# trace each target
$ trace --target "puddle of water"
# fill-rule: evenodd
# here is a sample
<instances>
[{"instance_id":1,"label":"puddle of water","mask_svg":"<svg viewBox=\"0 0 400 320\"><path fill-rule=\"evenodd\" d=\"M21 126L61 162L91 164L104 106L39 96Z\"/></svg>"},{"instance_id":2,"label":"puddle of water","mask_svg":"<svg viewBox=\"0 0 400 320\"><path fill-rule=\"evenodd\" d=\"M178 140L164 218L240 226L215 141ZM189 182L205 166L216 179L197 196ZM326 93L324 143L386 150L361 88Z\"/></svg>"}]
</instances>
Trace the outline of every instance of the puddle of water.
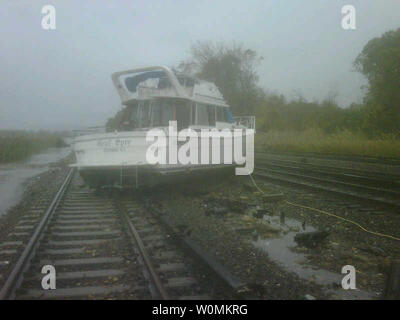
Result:
<instances>
[{"instance_id":1,"label":"puddle of water","mask_svg":"<svg viewBox=\"0 0 400 320\"><path fill-rule=\"evenodd\" d=\"M51 148L42 153L31 156L30 158L22 162L14 163L8 163L0 166L0 216L6 213L9 208L15 205L20 201L25 189L25 182L29 179L48 170L51 163L58 161L66 157L70 152L70 147L65 148Z\"/></svg>"},{"instance_id":2,"label":"puddle of water","mask_svg":"<svg viewBox=\"0 0 400 320\"><path fill-rule=\"evenodd\" d=\"M328 293L332 293L334 298L339 299L370 299L378 297L372 293L359 290L347 290L341 289L341 282L344 275L326 270L320 269L314 266L306 265L306 255L300 252L292 251L297 245L294 239L295 235L299 232L308 232L317 231L313 227L305 225L294 219L285 218L284 224L280 217L272 216L264 216L264 220L268 221L273 225L279 226L283 228L282 236L278 238L266 239L259 238L252 243L255 247L267 253L269 257L288 271L293 272L303 279L308 280L312 280L316 283L327 287L325 289ZM340 289L333 289L332 284L336 285Z\"/></svg>"}]
</instances>

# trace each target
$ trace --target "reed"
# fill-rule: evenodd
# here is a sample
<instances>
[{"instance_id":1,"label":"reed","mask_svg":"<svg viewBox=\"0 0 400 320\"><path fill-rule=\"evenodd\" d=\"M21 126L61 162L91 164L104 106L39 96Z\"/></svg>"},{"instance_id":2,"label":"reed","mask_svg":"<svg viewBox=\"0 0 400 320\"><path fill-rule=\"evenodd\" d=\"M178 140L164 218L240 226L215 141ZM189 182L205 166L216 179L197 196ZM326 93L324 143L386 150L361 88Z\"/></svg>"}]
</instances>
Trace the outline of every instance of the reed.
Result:
<instances>
[{"instance_id":1,"label":"reed","mask_svg":"<svg viewBox=\"0 0 400 320\"><path fill-rule=\"evenodd\" d=\"M267 133L257 132L255 139L255 148L259 150L268 151L302 153L310 152L314 153L357 156L364 156L388 158L400 158L400 140L393 135L382 135L377 138L369 138L361 134L352 132L345 130L336 133L328 134L317 128L313 128L302 131L270 131Z\"/></svg>"},{"instance_id":2,"label":"reed","mask_svg":"<svg viewBox=\"0 0 400 320\"><path fill-rule=\"evenodd\" d=\"M64 146L64 142L60 136L56 134L43 131L38 131L34 132L30 131L0 131L0 163L4 163L22 160L36 153L38 153L50 147L57 147Z\"/></svg>"}]
</instances>

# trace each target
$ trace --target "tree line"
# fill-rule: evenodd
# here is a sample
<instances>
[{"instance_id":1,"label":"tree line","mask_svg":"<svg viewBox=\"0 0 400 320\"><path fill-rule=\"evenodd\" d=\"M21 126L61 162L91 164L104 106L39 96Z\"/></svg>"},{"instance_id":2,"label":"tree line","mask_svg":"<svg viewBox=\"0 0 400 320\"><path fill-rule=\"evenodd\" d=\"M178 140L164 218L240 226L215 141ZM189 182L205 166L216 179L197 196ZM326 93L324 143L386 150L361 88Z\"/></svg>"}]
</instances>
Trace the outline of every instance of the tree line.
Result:
<instances>
[{"instance_id":1,"label":"tree line","mask_svg":"<svg viewBox=\"0 0 400 320\"><path fill-rule=\"evenodd\" d=\"M365 76L368 81L366 94L361 104L352 104L345 108L339 107L333 95L320 102L310 102L302 97L289 101L282 95L269 93L260 86L257 69L264 58L260 56L253 50L245 48L242 44L232 44L207 42L197 42L191 48L191 57L174 68L177 71L192 74L199 78L215 83L218 87L235 115L256 115L258 130L266 132L271 130L286 131L301 131L311 128L321 129L324 133L332 133L344 130L360 133L373 137L389 134L399 137L400 132L400 29L384 33L381 37L374 38L367 43L360 54L355 59L353 65L356 70ZM106 122L108 128L115 128L122 114L121 110Z\"/></svg>"}]
</instances>

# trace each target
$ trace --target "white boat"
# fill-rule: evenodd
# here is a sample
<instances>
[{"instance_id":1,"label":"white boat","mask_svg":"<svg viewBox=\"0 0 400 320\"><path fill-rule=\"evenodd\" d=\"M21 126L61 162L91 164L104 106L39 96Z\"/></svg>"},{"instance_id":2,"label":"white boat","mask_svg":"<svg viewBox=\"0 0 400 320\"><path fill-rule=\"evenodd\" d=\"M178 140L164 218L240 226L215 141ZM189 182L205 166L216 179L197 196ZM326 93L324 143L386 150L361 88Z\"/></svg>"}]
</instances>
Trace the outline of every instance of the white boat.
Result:
<instances>
[{"instance_id":1,"label":"white boat","mask_svg":"<svg viewBox=\"0 0 400 320\"><path fill-rule=\"evenodd\" d=\"M221 130L225 132L239 132L244 137L247 128L255 130L255 117L247 117L233 118L229 108L218 88L212 83L174 72L164 66L155 66L112 73L112 80L120 97L124 110L122 118L116 129L107 133L107 128L94 128L78 132L73 145L77 163L71 166L77 166L81 175L87 184L92 187L116 185L121 186L132 186L153 185L164 181L163 177L176 177L206 170L231 168L239 165L243 165L243 161L237 161L231 150L231 162L226 154L228 143L233 150L233 142L222 137L219 144L210 137L201 136L201 132ZM198 149L197 161L180 161L180 155L172 155L170 147L176 142L179 154L181 147L189 144L184 141L176 141L182 132L190 133L198 136L198 143L192 146ZM155 163L149 160L149 154L159 156L164 153L167 161ZM148 137L155 132L165 133L165 140L155 137L152 142ZM171 130L170 121L176 121L176 130ZM223 154L217 159L211 158L219 152ZM245 143L241 148L245 151ZM210 151L205 156L205 150Z\"/></svg>"}]
</instances>

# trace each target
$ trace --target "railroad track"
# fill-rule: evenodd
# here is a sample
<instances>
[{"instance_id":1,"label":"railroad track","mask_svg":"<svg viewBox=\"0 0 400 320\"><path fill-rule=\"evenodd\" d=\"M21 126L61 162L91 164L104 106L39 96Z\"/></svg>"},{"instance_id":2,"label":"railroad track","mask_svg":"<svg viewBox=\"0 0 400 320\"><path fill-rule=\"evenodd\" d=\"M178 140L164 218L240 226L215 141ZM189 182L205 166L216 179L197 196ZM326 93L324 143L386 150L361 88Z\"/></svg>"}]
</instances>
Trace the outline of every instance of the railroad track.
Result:
<instances>
[{"instance_id":1,"label":"railroad track","mask_svg":"<svg viewBox=\"0 0 400 320\"><path fill-rule=\"evenodd\" d=\"M338 166L318 164L282 159L269 159L259 156L256 162L256 166L254 176L279 184L287 185L313 191L329 193L333 195L359 201L369 205L399 209L400 207L400 175L370 170L369 171L356 168L342 167Z\"/></svg>"},{"instance_id":2,"label":"railroad track","mask_svg":"<svg viewBox=\"0 0 400 320\"><path fill-rule=\"evenodd\" d=\"M393 165L400 166L400 159L397 158L379 157L357 156L343 155L326 154L307 152L309 153L294 153L286 152L288 153L279 152L281 153L270 151L266 152L259 149L254 152L259 155L274 155L287 157L302 158L311 158L329 160L338 160L349 161L359 163L367 163L376 164Z\"/></svg>"},{"instance_id":3,"label":"railroad track","mask_svg":"<svg viewBox=\"0 0 400 320\"><path fill-rule=\"evenodd\" d=\"M3 242L0 249L0 300L9 299L107 299L197 299L226 298L231 293L225 294L227 290L233 290L241 284L237 281L221 276L221 268L216 261L207 258L204 254L192 247L189 253L170 240L173 235L171 230L162 226L156 216L150 214L138 200L113 194L98 195L94 191L83 188L79 175L71 170L49 206L42 215L37 211L28 211L16 228ZM56 271L56 290L44 290L42 286L42 268L47 265L53 266ZM225 269L222 274L230 274ZM201 261L200 268L197 261Z\"/></svg>"}]
</instances>

